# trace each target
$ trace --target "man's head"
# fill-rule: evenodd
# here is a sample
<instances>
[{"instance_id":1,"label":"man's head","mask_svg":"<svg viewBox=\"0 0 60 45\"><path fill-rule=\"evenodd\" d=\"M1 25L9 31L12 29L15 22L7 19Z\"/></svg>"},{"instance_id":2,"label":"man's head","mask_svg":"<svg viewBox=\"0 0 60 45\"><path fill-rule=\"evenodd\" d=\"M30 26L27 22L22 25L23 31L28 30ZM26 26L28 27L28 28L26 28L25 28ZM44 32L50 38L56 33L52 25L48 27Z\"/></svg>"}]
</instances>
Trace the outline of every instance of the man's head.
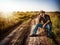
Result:
<instances>
[{"instance_id":1,"label":"man's head","mask_svg":"<svg viewBox=\"0 0 60 45\"><path fill-rule=\"evenodd\" d=\"M40 13L45 13L45 11L41 10Z\"/></svg>"},{"instance_id":2,"label":"man's head","mask_svg":"<svg viewBox=\"0 0 60 45\"><path fill-rule=\"evenodd\" d=\"M45 11L41 10L40 13L40 15L45 15Z\"/></svg>"}]
</instances>

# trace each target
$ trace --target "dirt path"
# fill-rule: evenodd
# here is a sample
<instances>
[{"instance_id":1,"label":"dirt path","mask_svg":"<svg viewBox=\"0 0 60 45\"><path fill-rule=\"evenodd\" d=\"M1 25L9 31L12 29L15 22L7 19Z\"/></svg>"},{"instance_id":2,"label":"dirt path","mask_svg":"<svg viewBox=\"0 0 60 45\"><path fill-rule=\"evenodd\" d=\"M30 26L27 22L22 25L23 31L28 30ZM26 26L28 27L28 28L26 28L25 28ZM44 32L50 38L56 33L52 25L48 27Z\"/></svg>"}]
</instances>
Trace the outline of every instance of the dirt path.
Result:
<instances>
[{"instance_id":1,"label":"dirt path","mask_svg":"<svg viewBox=\"0 0 60 45\"><path fill-rule=\"evenodd\" d=\"M51 45L50 41L49 43L49 38L47 37L46 32L42 29L39 30L38 29L36 34L39 36L30 37L28 36L27 40L26 41L25 45ZM31 30L29 35L30 35L34 32L32 30Z\"/></svg>"},{"instance_id":2,"label":"dirt path","mask_svg":"<svg viewBox=\"0 0 60 45\"><path fill-rule=\"evenodd\" d=\"M21 36L25 35L25 33L28 27L30 26L29 23L31 19L29 20L26 22L25 22L17 28L12 31L11 33L0 42L0 45L14 45L19 37L23 37ZM22 39L23 41L23 38Z\"/></svg>"},{"instance_id":3,"label":"dirt path","mask_svg":"<svg viewBox=\"0 0 60 45\"><path fill-rule=\"evenodd\" d=\"M42 36L38 37L39 36L35 37L28 37L26 44L27 45L51 45L47 37L46 36Z\"/></svg>"}]
</instances>

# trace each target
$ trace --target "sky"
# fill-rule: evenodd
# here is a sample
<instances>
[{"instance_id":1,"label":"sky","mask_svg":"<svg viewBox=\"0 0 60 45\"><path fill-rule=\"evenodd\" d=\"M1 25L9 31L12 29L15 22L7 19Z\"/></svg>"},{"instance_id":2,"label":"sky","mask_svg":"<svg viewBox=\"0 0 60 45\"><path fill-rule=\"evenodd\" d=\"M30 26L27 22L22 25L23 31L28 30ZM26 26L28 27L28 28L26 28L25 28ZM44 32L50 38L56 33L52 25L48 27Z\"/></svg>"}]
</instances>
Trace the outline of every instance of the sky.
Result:
<instances>
[{"instance_id":1,"label":"sky","mask_svg":"<svg viewBox=\"0 0 60 45\"><path fill-rule=\"evenodd\" d=\"M60 11L60 3L59 5L60 0L0 0L0 11L10 12L13 11L38 11L42 10L47 11Z\"/></svg>"}]
</instances>

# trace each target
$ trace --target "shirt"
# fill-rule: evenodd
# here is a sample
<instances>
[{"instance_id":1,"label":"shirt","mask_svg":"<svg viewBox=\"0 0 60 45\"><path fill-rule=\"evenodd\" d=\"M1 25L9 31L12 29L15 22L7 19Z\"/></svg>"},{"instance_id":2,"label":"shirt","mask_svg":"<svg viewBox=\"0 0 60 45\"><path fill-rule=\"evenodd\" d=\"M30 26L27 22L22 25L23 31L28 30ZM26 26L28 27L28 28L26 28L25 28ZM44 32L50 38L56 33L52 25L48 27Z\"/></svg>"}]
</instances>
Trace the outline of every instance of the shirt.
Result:
<instances>
[{"instance_id":1,"label":"shirt","mask_svg":"<svg viewBox=\"0 0 60 45\"><path fill-rule=\"evenodd\" d=\"M44 19L41 15L39 21L40 22L46 23L49 19L50 21L49 23L51 23L51 21L49 15L44 15Z\"/></svg>"}]
</instances>

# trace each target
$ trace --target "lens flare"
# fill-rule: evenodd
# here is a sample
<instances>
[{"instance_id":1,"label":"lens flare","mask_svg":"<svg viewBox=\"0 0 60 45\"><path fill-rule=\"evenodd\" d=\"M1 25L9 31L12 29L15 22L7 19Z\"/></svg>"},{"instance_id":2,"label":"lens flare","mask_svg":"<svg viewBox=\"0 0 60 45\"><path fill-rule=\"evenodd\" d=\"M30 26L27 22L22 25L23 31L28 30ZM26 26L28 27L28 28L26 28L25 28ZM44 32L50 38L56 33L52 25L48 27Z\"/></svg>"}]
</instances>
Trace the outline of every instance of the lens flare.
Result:
<instances>
[{"instance_id":1,"label":"lens flare","mask_svg":"<svg viewBox=\"0 0 60 45\"><path fill-rule=\"evenodd\" d=\"M2 12L1 17L6 18L8 18L12 16L11 13L12 12Z\"/></svg>"}]
</instances>

